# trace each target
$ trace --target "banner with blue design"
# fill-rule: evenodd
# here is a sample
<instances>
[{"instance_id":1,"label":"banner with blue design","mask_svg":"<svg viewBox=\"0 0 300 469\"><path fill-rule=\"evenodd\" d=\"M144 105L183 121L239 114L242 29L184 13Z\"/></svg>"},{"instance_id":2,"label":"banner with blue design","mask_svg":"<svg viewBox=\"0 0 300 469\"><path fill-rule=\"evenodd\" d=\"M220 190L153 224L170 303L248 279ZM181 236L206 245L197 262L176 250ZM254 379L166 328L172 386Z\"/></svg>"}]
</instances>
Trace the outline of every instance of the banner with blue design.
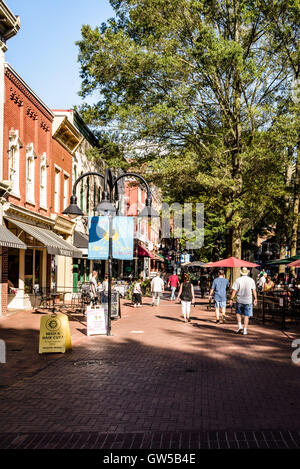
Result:
<instances>
[{"instance_id":1,"label":"banner with blue design","mask_svg":"<svg viewBox=\"0 0 300 469\"><path fill-rule=\"evenodd\" d=\"M127 260L133 260L134 232L134 222L133 217L119 216L113 218L112 241L112 256L114 259ZM100 260L107 260L109 252L109 216L95 217L97 216L88 218L89 233L88 256L89 259Z\"/></svg>"},{"instance_id":2,"label":"banner with blue design","mask_svg":"<svg viewBox=\"0 0 300 469\"><path fill-rule=\"evenodd\" d=\"M133 260L134 229L134 221L132 217L124 216L118 216L113 219L113 234L112 238L113 256L114 259L127 260Z\"/></svg>"},{"instance_id":3,"label":"banner with blue design","mask_svg":"<svg viewBox=\"0 0 300 469\"><path fill-rule=\"evenodd\" d=\"M89 236L88 253L88 258L91 259L107 260L109 251L109 216L103 216L99 217L95 216L95 217L88 217Z\"/></svg>"}]
</instances>

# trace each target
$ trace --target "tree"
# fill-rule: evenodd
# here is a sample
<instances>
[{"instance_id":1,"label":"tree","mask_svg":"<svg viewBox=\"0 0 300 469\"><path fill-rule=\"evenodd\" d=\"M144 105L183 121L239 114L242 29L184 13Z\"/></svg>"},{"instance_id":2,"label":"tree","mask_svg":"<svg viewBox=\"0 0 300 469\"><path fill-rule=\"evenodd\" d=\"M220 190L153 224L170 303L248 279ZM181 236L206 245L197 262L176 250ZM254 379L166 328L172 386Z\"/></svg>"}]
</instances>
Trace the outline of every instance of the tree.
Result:
<instances>
[{"instance_id":1,"label":"tree","mask_svg":"<svg viewBox=\"0 0 300 469\"><path fill-rule=\"evenodd\" d=\"M259 4L268 24L268 28L278 45L278 53L282 61L287 62L289 69L289 76L291 77L289 89L289 112L293 117L293 121L289 124L295 131L297 135L292 142L289 143L289 153L294 156L293 161L295 169L293 181L294 183L292 203L291 238L291 256L296 255L298 235L299 221L300 191L300 157L299 153L300 143L299 138L300 84L299 80L300 64L299 30L300 18L300 4L299 0L275 0L268 2L261 0Z\"/></svg>"},{"instance_id":2,"label":"tree","mask_svg":"<svg viewBox=\"0 0 300 469\"><path fill-rule=\"evenodd\" d=\"M286 85L289 70L285 61L280 60L277 49L278 41L266 26L265 17L258 8L258 2L247 0L110 0L117 16L95 30L86 24L82 29L82 40L77 43L80 49L79 60L81 64L82 97L98 92L100 101L94 106L85 106L82 110L89 124L105 126L115 139L129 146L136 142L148 148L142 162L149 162L153 179L161 185L167 197L177 201L201 201L205 203L206 213L212 213L211 219L217 218L226 237L227 253L241 258L241 242L243 234L263 213L264 207L270 199L270 191L280 191L283 185L280 159L271 152L266 137L276 110L276 104ZM212 231L221 229L212 222ZM141 152L136 153L138 165Z\"/></svg>"}]
</instances>

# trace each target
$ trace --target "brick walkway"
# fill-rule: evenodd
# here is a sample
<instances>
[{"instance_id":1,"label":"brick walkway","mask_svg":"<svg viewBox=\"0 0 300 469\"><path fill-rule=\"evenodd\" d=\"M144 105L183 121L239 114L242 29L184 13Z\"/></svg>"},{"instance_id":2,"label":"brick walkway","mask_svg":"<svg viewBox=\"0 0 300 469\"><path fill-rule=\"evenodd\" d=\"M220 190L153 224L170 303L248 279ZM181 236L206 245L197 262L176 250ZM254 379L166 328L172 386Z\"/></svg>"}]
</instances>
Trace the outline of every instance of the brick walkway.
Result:
<instances>
[{"instance_id":1,"label":"brick walkway","mask_svg":"<svg viewBox=\"0 0 300 469\"><path fill-rule=\"evenodd\" d=\"M248 337L234 334L236 327L233 315L225 324L215 325L213 311L207 311L206 303L192 308L192 323L183 323L179 306L164 299L159 308L148 305L137 309L122 305L122 319L112 321L112 336L86 336L84 323L74 319L70 321L73 351L65 354L38 355L38 347L40 314L20 313L0 320L0 338L7 342L7 364L0 364L0 419L1 423L0 448L55 448L175 448L290 447L300 447L300 409L299 388L300 366L291 362L291 340L300 337L300 331L293 324L285 334L276 326L251 324Z\"/></svg>"}]
</instances>

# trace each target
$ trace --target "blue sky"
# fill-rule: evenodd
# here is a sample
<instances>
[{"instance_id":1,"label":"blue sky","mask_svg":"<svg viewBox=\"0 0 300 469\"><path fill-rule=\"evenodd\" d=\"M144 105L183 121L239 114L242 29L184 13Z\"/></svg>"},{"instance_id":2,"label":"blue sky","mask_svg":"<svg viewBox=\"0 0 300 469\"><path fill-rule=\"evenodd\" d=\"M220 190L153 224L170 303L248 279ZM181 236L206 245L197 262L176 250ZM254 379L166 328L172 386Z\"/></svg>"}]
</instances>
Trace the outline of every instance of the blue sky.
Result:
<instances>
[{"instance_id":1,"label":"blue sky","mask_svg":"<svg viewBox=\"0 0 300 469\"><path fill-rule=\"evenodd\" d=\"M76 104L81 104L82 100L77 94L80 89L81 81L79 75L79 65L77 61L78 49L74 42L81 39L81 24L89 24L93 27L97 26L114 16L114 12L110 5L109 0L5 0L6 4L15 15L19 15L21 20L21 28L18 34L7 42L8 49L5 59L42 100L52 109L70 109Z\"/></svg>"}]
</instances>

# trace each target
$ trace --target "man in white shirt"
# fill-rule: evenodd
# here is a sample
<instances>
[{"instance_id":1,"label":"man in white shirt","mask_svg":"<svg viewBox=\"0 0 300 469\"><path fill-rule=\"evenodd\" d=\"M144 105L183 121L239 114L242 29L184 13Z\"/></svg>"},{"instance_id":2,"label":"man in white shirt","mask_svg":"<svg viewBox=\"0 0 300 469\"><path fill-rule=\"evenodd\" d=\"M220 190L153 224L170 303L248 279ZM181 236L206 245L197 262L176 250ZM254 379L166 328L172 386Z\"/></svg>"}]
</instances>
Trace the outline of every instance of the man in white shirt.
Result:
<instances>
[{"instance_id":1,"label":"man in white shirt","mask_svg":"<svg viewBox=\"0 0 300 469\"><path fill-rule=\"evenodd\" d=\"M160 274L161 273L157 272L155 277L153 278L151 282L152 302L152 306L154 306L156 301L156 306L159 306L159 304L161 293L165 292L164 291L164 281L160 278Z\"/></svg>"},{"instance_id":2,"label":"man in white shirt","mask_svg":"<svg viewBox=\"0 0 300 469\"><path fill-rule=\"evenodd\" d=\"M238 325L238 329L235 333L242 333L243 335L247 335L247 330L249 322L249 318L253 316L253 307L252 303L254 297L254 306L257 302L256 286L254 280L248 276L250 271L244 267L240 270L241 276L234 283L232 287L232 292L230 302L230 306L232 306L233 299L237 293L236 312ZM241 316L244 315L244 329L242 326L242 321Z\"/></svg>"}]
</instances>

